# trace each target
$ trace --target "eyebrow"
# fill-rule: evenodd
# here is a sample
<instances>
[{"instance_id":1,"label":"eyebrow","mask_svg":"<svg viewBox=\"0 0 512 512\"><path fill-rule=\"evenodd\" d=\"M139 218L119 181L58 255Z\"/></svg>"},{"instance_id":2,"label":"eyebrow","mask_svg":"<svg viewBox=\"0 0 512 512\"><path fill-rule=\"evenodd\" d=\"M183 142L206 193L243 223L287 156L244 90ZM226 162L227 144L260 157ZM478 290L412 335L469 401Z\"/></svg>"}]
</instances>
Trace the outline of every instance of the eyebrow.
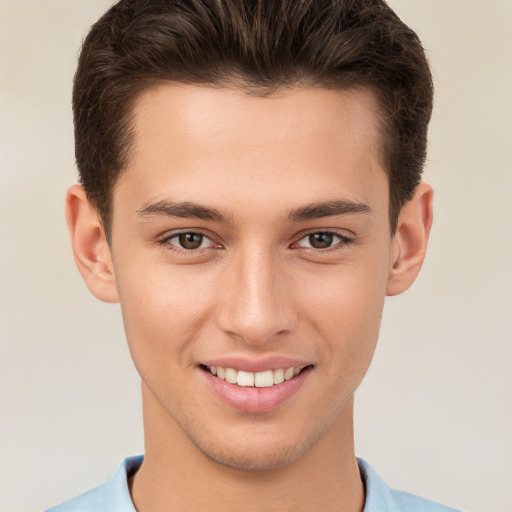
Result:
<instances>
[{"instance_id":1,"label":"eyebrow","mask_svg":"<svg viewBox=\"0 0 512 512\"><path fill-rule=\"evenodd\" d=\"M229 223L229 219L217 209L192 202L177 202L170 200L162 200L155 202L148 202L135 212L140 216L145 217L164 215L168 217L189 218L219 222L224 223ZM347 200L333 200L331 201L314 203L292 210L288 215L289 220L295 222L299 222L317 219L332 216L371 212L370 207L364 203Z\"/></svg>"},{"instance_id":2,"label":"eyebrow","mask_svg":"<svg viewBox=\"0 0 512 512\"><path fill-rule=\"evenodd\" d=\"M177 202L169 200L162 200L155 202L148 202L141 208L136 211L139 216L146 217L157 215L161 215L170 217L189 218L193 218L201 220L207 220L219 222L228 222L228 219L216 209L191 202Z\"/></svg>"},{"instance_id":3,"label":"eyebrow","mask_svg":"<svg viewBox=\"0 0 512 512\"><path fill-rule=\"evenodd\" d=\"M345 200L331 200L333 201L314 203L294 210L289 213L289 219L293 221L298 222L322 218L332 216L352 214L363 213L370 213L371 209L367 204L360 202Z\"/></svg>"}]
</instances>

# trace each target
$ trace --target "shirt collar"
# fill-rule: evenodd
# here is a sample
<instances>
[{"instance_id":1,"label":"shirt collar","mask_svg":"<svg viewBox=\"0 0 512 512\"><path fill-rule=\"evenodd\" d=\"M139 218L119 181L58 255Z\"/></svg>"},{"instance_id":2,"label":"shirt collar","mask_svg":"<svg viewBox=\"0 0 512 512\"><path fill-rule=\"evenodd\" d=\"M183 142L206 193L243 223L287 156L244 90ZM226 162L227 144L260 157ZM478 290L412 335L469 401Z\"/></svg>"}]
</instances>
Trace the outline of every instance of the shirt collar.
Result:
<instances>
[{"instance_id":1,"label":"shirt collar","mask_svg":"<svg viewBox=\"0 0 512 512\"><path fill-rule=\"evenodd\" d=\"M396 508L395 500L393 498L393 493L391 490L374 470L370 466L367 462L359 458L357 460L362 480L365 487L365 495L366 493L365 506L363 512L384 512L397 509Z\"/></svg>"}]
</instances>

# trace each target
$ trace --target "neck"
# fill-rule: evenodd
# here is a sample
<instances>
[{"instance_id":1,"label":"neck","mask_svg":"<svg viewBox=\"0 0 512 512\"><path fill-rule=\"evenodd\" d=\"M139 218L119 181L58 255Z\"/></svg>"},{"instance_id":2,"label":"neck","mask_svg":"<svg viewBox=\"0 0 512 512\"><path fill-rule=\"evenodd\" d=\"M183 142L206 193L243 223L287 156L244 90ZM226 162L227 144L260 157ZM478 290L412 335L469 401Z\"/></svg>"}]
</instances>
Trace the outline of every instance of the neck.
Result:
<instances>
[{"instance_id":1,"label":"neck","mask_svg":"<svg viewBox=\"0 0 512 512\"><path fill-rule=\"evenodd\" d=\"M350 512L362 512L364 505L364 492L354 451L353 430L353 400L346 404L338 417L322 438L308 451L292 463L276 469L257 471L249 471L230 468L211 460L196 447L160 405L148 389L143 386L145 446L145 457L141 467L130 483L132 498L138 512L169 512L173 510L207 510L214 512L240 508L247 512L292 510L297 511L321 510L325 512L345 511Z\"/></svg>"}]
</instances>

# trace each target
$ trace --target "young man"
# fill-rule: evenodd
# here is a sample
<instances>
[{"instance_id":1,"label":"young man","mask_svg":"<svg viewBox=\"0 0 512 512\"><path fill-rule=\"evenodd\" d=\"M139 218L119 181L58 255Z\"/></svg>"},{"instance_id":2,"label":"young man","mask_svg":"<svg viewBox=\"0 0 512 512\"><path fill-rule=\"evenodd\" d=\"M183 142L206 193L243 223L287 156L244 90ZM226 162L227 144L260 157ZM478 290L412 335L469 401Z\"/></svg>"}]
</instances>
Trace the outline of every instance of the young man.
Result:
<instances>
[{"instance_id":1,"label":"young man","mask_svg":"<svg viewBox=\"0 0 512 512\"><path fill-rule=\"evenodd\" d=\"M217 510L374 511L445 511L450 509L418 497L390 490L365 461L355 459L353 436L353 396L370 363L376 343L385 295L401 294L414 282L423 262L432 220L432 189L421 181L432 102L432 80L420 41L381 0L275 1L239 0L128 0L118 2L94 25L83 46L74 87L76 153L81 183L68 190L67 217L76 263L90 291L103 302L120 302L131 354L142 381L146 455L124 460L108 483L51 510L148 512Z\"/></svg>"}]
</instances>

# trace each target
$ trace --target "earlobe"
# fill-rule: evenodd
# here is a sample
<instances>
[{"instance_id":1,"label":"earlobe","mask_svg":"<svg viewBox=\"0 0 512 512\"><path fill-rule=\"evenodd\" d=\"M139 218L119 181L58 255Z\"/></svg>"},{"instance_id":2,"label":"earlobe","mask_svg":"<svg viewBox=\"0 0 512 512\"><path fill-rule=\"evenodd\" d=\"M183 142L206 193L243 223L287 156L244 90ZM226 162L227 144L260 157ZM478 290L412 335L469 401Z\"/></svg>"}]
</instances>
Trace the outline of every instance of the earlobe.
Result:
<instances>
[{"instance_id":1,"label":"earlobe","mask_svg":"<svg viewBox=\"0 0 512 512\"><path fill-rule=\"evenodd\" d=\"M431 186L422 182L416 189L413 198L405 204L400 214L393 242L393 248L386 292L389 296L400 294L409 288L415 280L421 269L425 257L433 216L433 191Z\"/></svg>"},{"instance_id":2,"label":"earlobe","mask_svg":"<svg viewBox=\"0 0 512 512\"><path fill-rule=\"evenodd\" d=\"M78 185L74 185L68 191L66 198L66 218L74 256L77 266L88 288L94 296L105 302L119 302L119 298L116 285L110 249L106 239L102 222L97 211L89 201L83 188Z\"/></svg>"}]
</instances>

